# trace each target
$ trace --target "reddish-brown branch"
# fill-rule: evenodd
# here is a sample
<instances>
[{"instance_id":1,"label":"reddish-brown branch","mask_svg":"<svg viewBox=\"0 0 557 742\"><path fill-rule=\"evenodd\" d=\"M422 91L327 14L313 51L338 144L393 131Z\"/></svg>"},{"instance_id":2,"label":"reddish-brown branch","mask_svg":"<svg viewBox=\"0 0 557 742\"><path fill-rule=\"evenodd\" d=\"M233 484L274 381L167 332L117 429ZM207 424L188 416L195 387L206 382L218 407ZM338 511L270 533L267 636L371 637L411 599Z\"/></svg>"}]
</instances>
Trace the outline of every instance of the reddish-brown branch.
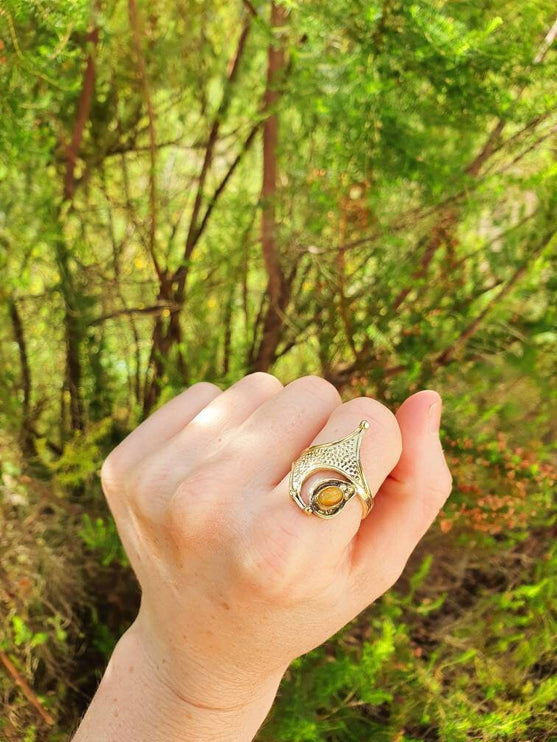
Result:
<instances>
[{"instance_id":1,"label":"reddish-brown branch","mask_svg":"<svg viewBox=\"0 0 557 742\"><path fill-rule=\"evenodd\" d=\"M111 319L117 318L121 316L129 316L139 314L154 316L160 315L164 313L177 311L180 306L172 303L166 303L162 302L152 306L142 307L125 307L103 315L91 321L90 326L93 326L101 324Z\"/></svg>"},{"instance_id":2,"label":"reddish-brown branch","mask_svg":"<svg viewBox=\"0 0 557 742\"><path fill-rule=\"evenodd\" d=\"M440 216L437 222L431 232L419 265L412 275L410 283L399 292L393 304L393 310L396 311L404 301L410 292L414 287L414 282L424 278L431 263L437 251L445 242L449 238L457 220L457 210L454 208L447 208Z\"/></svg>"},{"instance_id":3,"label":"reddish-brown branch","mask_svg":"<svg viewBox=\"0 0 557 742\"><path fill-rule=\"evenodd\" d=\"M250 1L251 0L243 0L243 3L253 17L258 17L258 15L257 11L253 5Z\"/></svg>"},{"instance_id":4,"label":"reddish-brown branch","mask_svg":"<svg viewBox=\"0 0 557 742\"><path fill-rule=\"evenodd\" d=\"M262 122L257 122L252 128L248 136L242 145L240 150L215 190L209 201L204 215L200 223L197 233L197 240L201 237L206 227L212 212L219 198L242 159L250 148L261 126Z\"/></svg>"},{"instance_id":5,"label":"reddish-brown branch","mask_svg":"<svg viewBox=\"0 0 557 742\"><path fill-rule=\"evenodd\" d=\"M489 159L496 149L499 138L506 124L505 120L499 120L492 130L482 148L478 154L468 165L465 169L465 172L475 178L479 173L484 163Z\"/></svg>"},{"instance_id":6,"label":"reddish-brown branch","mask_svg":"<svg viewBox=\"0 0 557 742\"><path fill-rule=\"evenodd\" d=\"M180 311L184 304L186 291L186 282L193 252L208 222L213 209L239 163L255 137L259 124L255 125L241 149L213 194L202 218L201 213L206 185L219 135L220 127L229 107L235 82L236 83L250 28L251 16L245 21L234 53L228 62L222 99L211 125L201 168L191 217L187 234L181 263L167 281L159 287L158 302L172 302L174 306L167 321L162 315L157 317L153 331L152 343L145 384L143 412L147 415L156 401L160 392L160 385L167 359L172 349L178 349L178 368L185 380L187 373L185 358L179 349L182 337L180 318Z\"/></svg>"},{"instance_id":7,"label":"reddish-brown branch","mask_svg":"<svg viewBox=\"0 0 557 742\"><path fill-rule=\"evenodd\" d=\"M452 206L448 204L446 209L442 209L437 223L434 228L419 266L412 276L412 280L418 280L424 277L435 254L454 228L458 218L458 203L460 199L456 198ZM537 117L514 136L501 143L501 135L507 122L500 118L486 140L481 150L465 168L464 173L477 179L486 162L491 158L493 154L509 144L519 135L531 128L535 128L546 116ZM555 24L545 38L542 46L543 50L535 58L534 63L540 63L544 57L555 36ZM398 309L412 289L412 284L401 290L395 299L393 306L394 310ZM520 88L517 94L516 101L520 98L524 88ZM536 142L530 149L534 148L540 142ZM514 159L512 164L518 159Z\"/></svg>"},{"instance_id":8,"label":"reddish-brown branch","mask_svg":"<svg viewBox=\"0 0 557 742\"><path fill-rule=\"evenodd\" d=\"M261 197L263 202L261 227L262 235L261 239L264 262L267 271L269 299L271 304L277 306L282 289L283 277L276 242L276 230L275 201L277 185L277 153L279 133L279 120L275 109L279 96L277 81L283 69L285 60L284 48L281 43L277 47L271 42L268 51L267 82L264 100L264 110L267 115L263 127L263 179ZM273 3L271 13L271 26L276 29L284 24L286 15L283 7Z\"/></svg>"},{"instance_id":9,"label":"reddish-brown branch","mask_svg":"<svg viewBox=\"0 0 557 742\"><path fill-rule=\"evenodd\" d=\"M268 48L266 91L265 89L263 108L265 116L263 127L263 168L261 197L262 205L261 230L261 242L264 263L267 275L267 293L268 303L267 310L263 323L263 332L253 367L259 370L267 370L272 364L279 340L289 291L281 265L277 243L276 212L275 202L276 198L278 165L277 158L279 135L279 122L276 107L280 95L279 84L285 70L285 52L283 40L273 39ZM285 23L287 14L284 7L273 2L271 6L271 26L273 30L280 29Z\"/></svg>"},{"instance_id":10,"label":"reddish-brown branch","mask_svg":"<svg viewBox=\"0 0 557 742\"><path fill-rule=\"evenodd\" d=\"M500 141L500 142L493 150L493 155L500 150L505 148L519 140L526 134L537 129L538 126L550 117L552 110L549 110L535 117L526 124L519 130L506 139Z\"/></svg>"},{"instance_id":11,"label":"reddish-brown branch","mask_svg":"<svg viewBox=\"0 0 557 742\"><path fill-rule=\"evenodd\" d=\"M557 130L557 127L553 127L546 133L539 137L526 148L518 154L510 161L493 173L496 177L509 170L527 155L535 149L546 140L553 138Z\"/></svg>"},{"instance_id":12,"label":"reddish-brown branch","mask_svg":"<svg viewBox=\"0 0 557 742\"><path fill-rule=\"evenodd\" d=\"M340 239L336 255L337 275L337 290L339 310L347 341L353 353L356 363L359 356L359 353L355 343L353 325L346 295L346 251L345 247L347 230L347 210L345 206L342 210L340 225Z\"/></svg>"},{"instance_id":13,"label":"reddish-brown branch","mask_svg":"<svg viewBox=\"0 0 557 742\"><path fill-rule=\"evenodd\" d=\"M35 709L46 725L53 726L55 722L52 716L44 708L34 692L14 665L6 653L0 650L0 660L11 677L16 684L22 691L29 702Z\"/></svg>"},{"instance_id":14,"label":"reddish-brown branch","mask_svg":"<svg viewBox=\"0 0 557 742\"><path fill-rule=\"evenodd\" d=\"M466 167L465 172L474 177L478 175L483 165L499 147L497 145L506 123L504 119L499 119L481 150L471 163ZM537 53L531 64L540 64L544 59L548 50L553 42L557 31L557 20L546 35ZM518 102L526 86L522 85L516 94L515 103Z\"/></svg>"},{"instance_id":15,"label":"reddish-brown branch","mask_svg":"<svg viewBox=\"0 0 557 742\"><path fill-rule=\"evenodd\" d=\"M184 249L184 265L188 264L192 253L199 239L201 232L198 226L200 212L203 200L207 176L212 162L221 124L230 104L232 88L237 79L241 60L244 53L251 26L251 17L248 17L244 24L235 50L227 65L226 80L222 99L213 121L207 142L203 161L198 181L198 185ZM183 269L178 277L180 285L185 279Z\"/></svg>"},{"instance_id":16,"label":"reddish-brown branch","mask_svg":"<svg viewBox=\"0 0 557 742\"><path fill-rule=\"evenodd\" d=\"M99 38L99 29L95 28L87 35L87 41L93 46L87 57L80 97L78 103L72 138L66 152L66 167L64 181L63 197L65 201L71 201L75 192L76 185L75 170L78 156L85 128L89 118L93 97L95 81L95 53Z\"/></svg>"}]
</instances>

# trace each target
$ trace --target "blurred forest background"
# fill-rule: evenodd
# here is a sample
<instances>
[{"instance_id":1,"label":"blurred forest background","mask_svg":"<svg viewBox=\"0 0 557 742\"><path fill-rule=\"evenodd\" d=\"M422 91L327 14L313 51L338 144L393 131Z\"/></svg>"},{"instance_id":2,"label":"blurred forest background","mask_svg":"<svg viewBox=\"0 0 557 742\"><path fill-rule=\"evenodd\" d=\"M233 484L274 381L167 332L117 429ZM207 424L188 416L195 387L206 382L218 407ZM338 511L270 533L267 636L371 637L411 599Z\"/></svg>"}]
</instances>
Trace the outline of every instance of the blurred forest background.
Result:
<instances>
[{"instance_id":1,"label":"blurred forest background","mask_svg":"<svg viewBox=\"0 0 557 742\"><path fill-rule=\"evenodd\" d=\"M557 726L557 684L554 655L556 550L551 441L555 434L555 228L556 184L554 7L546 0L243 0L55 0L0 0L0 740L64 741L86 707L115 642L136 613L138 592L104 501L98 475L103 457L146 415L185 386L204 379L226 386L251 370L269 370L285 382L305 373L325 375L348 397L367 393L394 409L411 391L432 386L445 397L444 444L455 479L454 493L396 587L325 645L293 663L258 739L264 742L550 740Z\"/></svg>"}]
</instances>

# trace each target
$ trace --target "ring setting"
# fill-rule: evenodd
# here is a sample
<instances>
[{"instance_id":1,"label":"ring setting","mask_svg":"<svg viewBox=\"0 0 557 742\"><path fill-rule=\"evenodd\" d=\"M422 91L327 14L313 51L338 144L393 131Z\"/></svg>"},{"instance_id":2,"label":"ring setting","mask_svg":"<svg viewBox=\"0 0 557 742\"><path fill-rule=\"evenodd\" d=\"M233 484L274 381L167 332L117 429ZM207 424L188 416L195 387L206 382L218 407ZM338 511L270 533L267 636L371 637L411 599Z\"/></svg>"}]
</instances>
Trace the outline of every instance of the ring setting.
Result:
<instances>
[{"instance_id":1,"label":"ring setting","mask_svg":"<svg viewBox=\"0 0 557 742\"><path fill-rule=\"evenodd\" d=\"M355 431L339 440L324 444L317 444L305 449L293 463L291 468L289 486L290 495L296 504L305 512L325 519L334 517L339 514L351 498L358 495L362 505L362 519L368 515L373 504L373 497L361 466L360 453L361 440L364 433L369 427L369 422L363 419ZM303 499L301 493L303 484L309 476L319 471L332 471L342 474L345 479L330 477L315 484L310 488L307 504Z\"/></svg>"}]
</instances>

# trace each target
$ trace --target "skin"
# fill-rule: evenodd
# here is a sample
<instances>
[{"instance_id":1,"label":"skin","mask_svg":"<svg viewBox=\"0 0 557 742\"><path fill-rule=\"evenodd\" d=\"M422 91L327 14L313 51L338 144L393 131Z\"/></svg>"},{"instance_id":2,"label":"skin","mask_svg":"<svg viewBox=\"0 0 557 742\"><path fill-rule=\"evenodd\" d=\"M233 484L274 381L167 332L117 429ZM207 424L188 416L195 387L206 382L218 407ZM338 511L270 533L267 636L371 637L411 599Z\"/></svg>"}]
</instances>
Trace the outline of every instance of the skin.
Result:
<instances>
[{"instance_id":1,"label":"skin","mask_svg":"<svg viewBox=\"0 0 557 742\"><path fill-rule=\"evenodd\" d=\"M125 548L143 592L138 618L118 643L96 695L73 742L149 742L252 741L273 703L281 679L292 660L326 641L395 583L413 550L442 507L451 490L451 478L438 436L442 400L430 389L410 396L395 415L379 402L367 397L343 402L333 386L319 377L302 377L285 386L270 374L256 373L245 377L225 391L209 383L198 383L177 396L131 433L107 458L101 472L103 487ZM362 438L361 462L376 503L363 521L360 500L355 496L337 517L327 520L303 513L287 494L290 466L306 446L338 439L353 431L364 418L371 425ZM303 496L312 482L328 475L316 474L304 485Z\"/></svg>"}]
</instances>

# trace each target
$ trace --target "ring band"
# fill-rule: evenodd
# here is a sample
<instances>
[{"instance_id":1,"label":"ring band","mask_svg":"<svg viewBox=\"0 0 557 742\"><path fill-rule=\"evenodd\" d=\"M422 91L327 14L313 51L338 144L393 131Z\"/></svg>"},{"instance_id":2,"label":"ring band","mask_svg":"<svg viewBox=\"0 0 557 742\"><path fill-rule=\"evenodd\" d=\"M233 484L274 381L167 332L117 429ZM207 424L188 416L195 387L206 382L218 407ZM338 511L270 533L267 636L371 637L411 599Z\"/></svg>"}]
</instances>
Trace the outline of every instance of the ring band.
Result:
<instances>
[{"instance_id":1,"label":"ring band","mask_svg":"<svg viewBox=\"0 0 557 742\"><path fill-rule=\"evenodd\" d=\"M295 503L305 512L323 518L331 518L338 514L353 496L359 496L362 506L362 519L368 515L373 505L373 498L361 465L360 454L361 440L364 433L369 427L369 422L363 419L355 431L341 439L330 443L313 445L305 449L292 464L289 483L289 492ZM311 474L324 470L333 470L345 476L346 480L330 478L317 483L310 490L307 505L300 495L303 483Z\"/></svg>"}]
</instances>

